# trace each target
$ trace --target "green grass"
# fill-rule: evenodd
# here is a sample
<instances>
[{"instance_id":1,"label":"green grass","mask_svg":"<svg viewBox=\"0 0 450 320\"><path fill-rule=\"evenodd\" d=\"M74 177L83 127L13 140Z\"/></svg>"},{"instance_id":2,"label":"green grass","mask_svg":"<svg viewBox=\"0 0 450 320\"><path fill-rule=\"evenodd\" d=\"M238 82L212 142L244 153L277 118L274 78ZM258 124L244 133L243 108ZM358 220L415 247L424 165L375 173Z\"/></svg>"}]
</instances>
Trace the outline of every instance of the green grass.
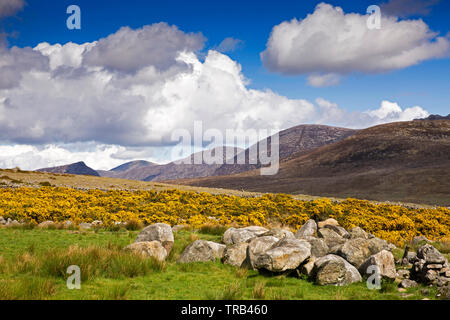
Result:
<instances>
[{"instance_id":1,"label":"green grass","mask_svg":"<svg viewBox=\"0 0 450 320\"><path fill-rule=\"evenodd\" d=\"M139 231L121 229L117 231L108 231L101 229L94 231L82 231L58 229L40 229L0 228L0 299L180 299L329 299L333 300L350 299L420 299L424 297L420 292L423 287L410 289L407 293L399 293L392 284L385 284L381 291L367 289L364 282L344 287L326 287L318 286L304 279L282 275L269 277L252 270L239 269L219 262L177 264L176 260L187 245L196 239L220 241L221 233L214 229L197 232L183 230L175 233L175 245L166 262L162 264L151 260L146 260L121 249L133 242ZM71 264L80 265L82 277L81 290L69 290L66 286L66 268ZM436 295L431 293L428 298L433 299Z\"/></svg>"}]
</instances>

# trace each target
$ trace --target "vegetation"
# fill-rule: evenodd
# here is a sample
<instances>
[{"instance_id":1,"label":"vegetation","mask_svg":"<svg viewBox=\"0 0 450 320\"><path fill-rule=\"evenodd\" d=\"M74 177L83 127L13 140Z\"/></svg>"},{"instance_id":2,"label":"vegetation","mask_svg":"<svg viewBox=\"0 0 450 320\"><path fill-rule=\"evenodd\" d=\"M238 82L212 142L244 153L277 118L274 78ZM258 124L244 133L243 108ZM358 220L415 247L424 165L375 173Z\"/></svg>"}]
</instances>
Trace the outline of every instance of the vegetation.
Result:
<instances>
[{"instance_id":1,"label":"vegetation","mask_svg":"<svg viewBox=\"0 0 450 320\"><path fill-rule=\"evenodd\" d=\"M157 263L151 260L147 260L121 249L133 241L139 231L130 231L122 228L117 231L109 231L102 229L95 231L85 231L61 229L16 228L0 228L0 299L241 299L412 299L435 298L436 294L433 288L413 288L404 293L392 289L393 285L389 283L383 284L382 290L368 290L364 282L344 287L318 286L304 279L286 275L268 277L253 270L240 269L218 262L179 264L175 263L180 254L193 239L220 240L221 236L215 231L211 234L183 230L175 233L175 241L173 250L165 263ZM68 265L78 264L81 268L81 290L69 290L66 285Z\"/></svg>"},{"instance_id":2,"label":"vegetation","mask_svg":"<svg viewBox=\"0 0 450 320\"><path fill-rule=\"evenodd\" d=\"M293 196L282 194L266 194L259 197L243 197L221 194L216 195L203 192L172 190L159 191L89 190L78 190L70 188L54 187L28 188L22 187L13 189L9 188L0 189L0 216L34 224L49 220L57 222L71 221L76 224L101 220L104 225L114 230L116 223L125 222L128 230L136 230L147 224L162 222L172 225L183 224L196 228L201 228L200 232L219 234L225 230L224 226L273 225L288 226L294 231L310 218L321 220L330 217L337 219L341 225L347 229L358 226L378 237L399 245L419 235L423 235L432 240L450 240L450 209L441 207L412 209L397 205L383 204L375 204L369 201L349 199L338 202L327 199L318 199L309 201L297 200Z\"/></svg>"}]
</instances>

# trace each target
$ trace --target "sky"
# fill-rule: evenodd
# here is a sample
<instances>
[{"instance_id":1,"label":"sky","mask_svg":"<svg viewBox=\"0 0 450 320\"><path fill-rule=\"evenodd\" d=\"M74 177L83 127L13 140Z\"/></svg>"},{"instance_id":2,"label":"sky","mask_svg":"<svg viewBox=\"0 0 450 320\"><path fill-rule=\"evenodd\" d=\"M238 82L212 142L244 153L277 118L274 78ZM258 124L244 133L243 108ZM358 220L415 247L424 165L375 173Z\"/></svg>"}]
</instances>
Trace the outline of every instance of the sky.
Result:
<instances>
[{"instance_id":1,"label":"sky","mask_svg":"<svg viewBox=\"0 0 450 320\"><path fill-rule=\"evenodd\" d=\"M200 1L0 0L0 168L18 167L28 170L82 161L95 169L109 169L128 161L139 159L163 163L185 156L196 148L175 153L173 134L179 129L194 133L194 123L201 123L204 130L280 130L307 123L359 128L395 121L406 121L434 114L450 114L450 39L449 24L450 2L437 0L333 1ZM80 29L68 29L69 5L80 7ZM380 7L379 28L374 28L375 18L366 12L372 4ZM210 148L205 141L200 147Z\"/></svg>"}]
</instances>

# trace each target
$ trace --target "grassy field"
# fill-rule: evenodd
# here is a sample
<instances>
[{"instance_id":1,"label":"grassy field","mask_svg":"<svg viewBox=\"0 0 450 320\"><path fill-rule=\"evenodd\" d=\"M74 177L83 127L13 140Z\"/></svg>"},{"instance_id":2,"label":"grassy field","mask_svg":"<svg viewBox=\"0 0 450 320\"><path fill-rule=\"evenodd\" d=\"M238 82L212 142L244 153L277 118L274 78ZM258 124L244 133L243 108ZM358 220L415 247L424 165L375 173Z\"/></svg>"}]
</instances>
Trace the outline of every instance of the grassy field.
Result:
<instances>
[{"instance_id":1,"label":"grassy field","mask_svg":"<svg viewBox=\"0 0 450 320\"><path fill-rule=\"evenodd\" d=\"M396 283L383 283L381 290L368 290L364 282L344 287L326 287L318 286L305 279L287 275L269 276L260 274L256 271L236 268L219 262L183 264L177 264L176 259L187 245L197 239L220 241L222 229L208 229L197 231L182 230L175 233L175 241L174 248L165 263L159 263L122 251L123 247L133 242L138 232L121 229L117 231L108 231L101 229L86 231L59 229L43 229L20 227L0 228L0 299L171 299L276 299L325 299L332 300L355 299L434 299L436 295L434 288L426 288L427 294L423 292L424 287L415 288L402 293L398 292ZM82 279L81 290L69 290L66 285L68 265L80 265ZM396 255L402 255L400 250Z\"/></svg>"}]
</instances>

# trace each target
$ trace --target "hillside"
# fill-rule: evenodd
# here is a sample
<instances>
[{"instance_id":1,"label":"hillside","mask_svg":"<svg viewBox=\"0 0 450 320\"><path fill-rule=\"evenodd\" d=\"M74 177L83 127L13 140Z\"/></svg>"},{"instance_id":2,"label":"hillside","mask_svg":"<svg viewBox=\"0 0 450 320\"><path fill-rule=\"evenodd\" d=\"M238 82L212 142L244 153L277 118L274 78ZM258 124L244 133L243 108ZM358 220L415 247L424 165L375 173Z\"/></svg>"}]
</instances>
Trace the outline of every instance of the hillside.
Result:
<instances>
[{"instance_id":1,"label":"hillside","mask_svg":"<svg viewBox=\"0 0 450 320\"><path fill-rule=\"evenodd\" d=\"M37 171L44 172L67 174L83 175L100 176L98 172L89 167L83 162L78 162L76 163L70 164L62 166L47 168L38 169Z\"/></svg>"},{"instance_id":2,"label":"hillside","mask_svg":"<svg viewBox=\"0 0 450 320\"><path fill-rule=\"evenodd\" d=\"M435 120L433 121L418 121L391 123L362 130L341 141L315 149L308 153L301 153L281 165L278 174L273 176L260 176L258 170L227 176L220 176L171 182L175 183L209 187L224 188L263 192L276 192L309 194L319 196L352 197L382 201L397 201L443 205L450 207L450 120Z\"/></svg>"},{"instance_id":3,"label":"hillside","mask_svg":"<svg viewBox=\"0 0 450 320\"><path fill-rule=\"evenodd\" d=\"M357 130L320 125L299 125L279 132L279 153L280 161L286 161L294 156L308 152L316 148L342 140L357 132ZM260 148L262 142L261 141L245 150L245 164L237 164L237 156L234 157L234 164L224 164L215 171L213 175L227 175L239 173L256 169L261 167L259 159L250 158L250 150L253 148ZM272 137L269 137L266 143L270 151ZM258 163L256 164L249 164L251 163Z\"/></svg>"}]
</instances>

